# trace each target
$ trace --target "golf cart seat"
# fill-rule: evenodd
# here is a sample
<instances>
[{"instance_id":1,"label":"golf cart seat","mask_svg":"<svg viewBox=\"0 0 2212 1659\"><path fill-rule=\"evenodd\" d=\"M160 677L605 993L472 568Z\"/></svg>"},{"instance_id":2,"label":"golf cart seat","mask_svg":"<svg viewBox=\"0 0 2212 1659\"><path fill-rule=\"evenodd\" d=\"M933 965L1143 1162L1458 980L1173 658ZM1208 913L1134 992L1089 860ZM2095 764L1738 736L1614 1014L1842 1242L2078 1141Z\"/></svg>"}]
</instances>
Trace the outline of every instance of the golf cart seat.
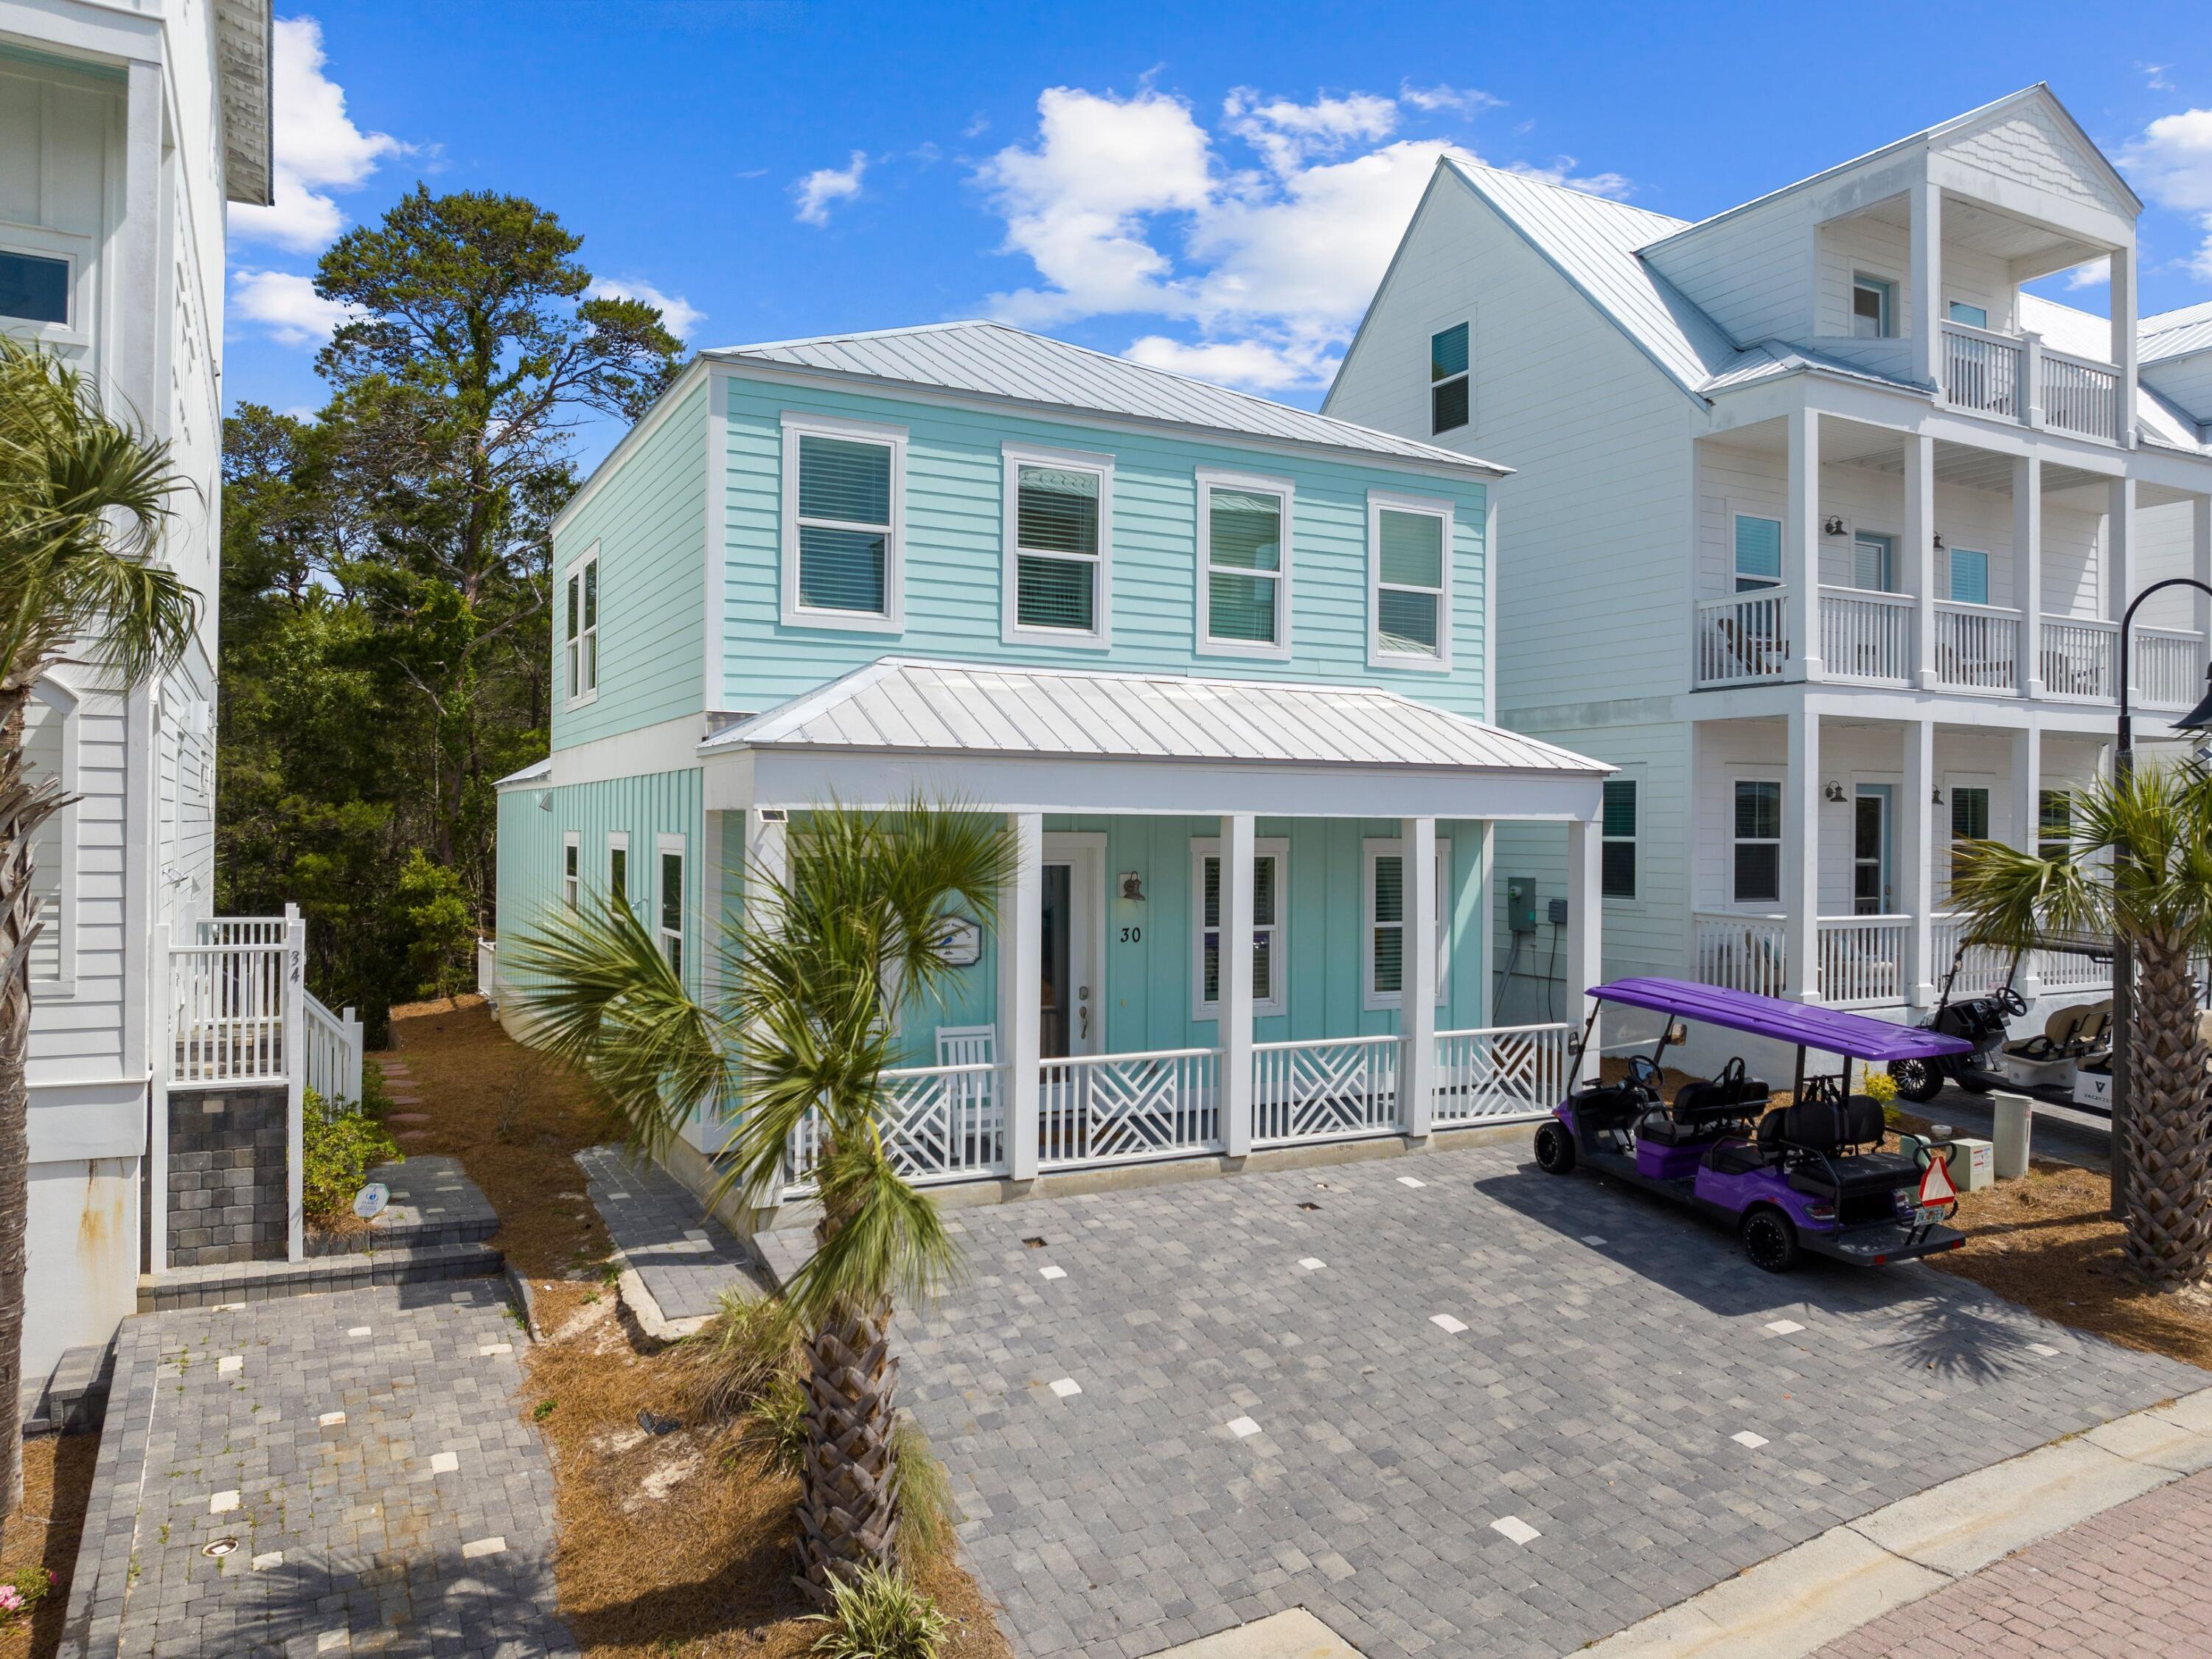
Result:
<instances>
[{"instance_id":1,"label":"golf cart seat","mask_svg":"<svg viewBox=\"0 0 2212 1659\"><path fill-rule=\"evenodd\" d=\"M2081 1011L2084 1017L2081 1027L2076 1034L2071 1054L2080 1056L2102 1053L2110 1048L2114 1005L2112 1000L2108 999Z\"/></svg>"},{"instance_id":2,"label":"golf cart seat","mask_svg":"<svg viewBox=\"0 0 2212 1659\"><path fill-rule=\"evenodd\" d=\"M1671 1106L1648 1113L1638 1127L1638 1138L1672 1146L1709 1139L1725 1128L1750 1122L1771 1097L1767 1084L1748 1077L1741 1057L1731 1058L1713 1079L1696 1080L1680 1086Z\"/></svg>"},{"instance_id":3,"label":"golf cart seat","mask_svg":"<svg viewBox=\"0 0 2212 1659\"><path fill-rule=\"evenodd\" d=\"M2092 1008L2082 1006L2054 1011L2047 1019L2045 1031L2038 1036L2003 1044L2002 1054L2032 1062L2043 1063L2062 1059L2078 1052L2073 1047Z\"/></svg>"},{"instance_id":4,"label":"golf cart seat","mask_svg":"<svg viewBox=\"0 0 2212 1659\"><path fill-rule=\"evenodd\" d=\"M1857 1149L1878 1146L1886 1131L1881 1105L1865 1095L1850 1095L1840 1100L1815 1097L1769 1113L1759 1124L1758 1142L1763 1151L1784 1156L1790 1186L1797 1191L1841 1197L1887 1191L1917 1182L1920 1173L1911 1159L1900 1154Z\"/></svg>"}]
</instances>

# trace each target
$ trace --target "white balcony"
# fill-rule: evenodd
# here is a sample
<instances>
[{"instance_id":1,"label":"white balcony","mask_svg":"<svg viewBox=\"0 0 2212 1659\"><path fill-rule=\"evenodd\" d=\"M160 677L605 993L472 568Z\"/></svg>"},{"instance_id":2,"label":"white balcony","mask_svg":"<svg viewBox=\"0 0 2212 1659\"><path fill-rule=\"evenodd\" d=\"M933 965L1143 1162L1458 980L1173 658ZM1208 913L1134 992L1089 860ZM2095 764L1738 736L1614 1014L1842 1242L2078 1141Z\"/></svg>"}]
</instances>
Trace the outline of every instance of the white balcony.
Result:
<instances>
[{"instance_id":1,"label":"white balcony","mask_svg":"<svg viewBox=\"0 0 2212 1659\"><path fill-rule=\"evenodd\" d=\"M1696 623L1696 684L1702 689L1779 681L1786 678L1790 657L1787 592L1780 587L1770 587L1698 602Z\"/></svg>"},{"instance_id":2,"label":"white balcony","mask_svg":"<svg viewBox=\"0 0 2212 1659\"><path fill-rule=\"evenodd\" d=\"M1814 963L1820 1002L1840 1008L1900 1007L1909 1000L1907 958L1912 916L1826 916L1817 918ZM1699 981L1766 995L1790 996L1786 971L1787 917L1775 913L1700 911L1693 918L1693 971ZM2014 974L2010 953L1981 945L1967 949L1953 988L1954 997L1982 994L2008 981L2033 987L2044 995L2094 993L2109 983L2109 966L2092 957L2054 951L2030 952ZM1930 952L1924 975L1939 988L1964 934L1964 922L1950 914L1930 915Z\"/></svg>"},{"instance_id":3,"label":"white balcony","mask_svg":"<svg viewBox=\"0 0 2212 1659\"><path fill-rule=\"evenodd\" d=\"M1944 397L1951 407L2025 426L2041 428L2117 444L2122 433L2120 377L2112 365L2049 349L2035 335L2012 336L1948 320L1942 325L1942 360Z\"/></svg>"},{"instance_id":4,"label":"white balcony","mask_svg":"<svg viewBox=\"0 0 2212 1659\"><path fill-rule=\"evenodd\" d=\"M1913 629L1915 601L1910 596L1857 589L1824 587L1819 595L1823 672L1834 678L1900 686L1910 684L1914 676Z\"/></svg>"},{"instance_id":5,"label":"white balcony","mask_svg":"<svg viewBox=\"0 0 2212 1659\"><path fill-rule=\"evenodd\" d=\"M1941 600L1933 606L1936 626L1936 672L1938 682L1946 688L2013 695L2022 689L2020 675L2021 619L2015 612L1998 607Z\"/></svg>"}]
</instances>

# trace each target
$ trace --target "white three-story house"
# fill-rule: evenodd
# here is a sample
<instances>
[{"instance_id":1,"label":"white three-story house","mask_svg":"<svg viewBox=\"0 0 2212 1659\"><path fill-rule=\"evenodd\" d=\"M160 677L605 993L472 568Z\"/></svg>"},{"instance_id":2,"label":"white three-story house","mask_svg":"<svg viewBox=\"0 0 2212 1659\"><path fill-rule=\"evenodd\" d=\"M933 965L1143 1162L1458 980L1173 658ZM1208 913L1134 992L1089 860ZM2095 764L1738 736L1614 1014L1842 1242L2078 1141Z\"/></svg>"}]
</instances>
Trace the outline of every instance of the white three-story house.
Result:
<instances>
[{"instance_id":1,"label":"white three-story house","mask_svg":"<svg viewBox=\"0 0 2212 1659\"><path fill-rule=\"evenodd\" d=\"M2121 612L2154 579L2212 572L2212 311L2136 319L2136 195L2049 91L2039 85L1694 224L1452 157L1443 160L1325 404L1328 413L1499 459L1516 470L1498 488L1514 532L1500 547L1498 668L1502 720L1610 762L1604 852L1606 970L1663 973L1905 1017L1938 994L1958 933L1945 908L1952 842L1990 836L2022 847L2065 839L2064 790L2095 772L2115 738ZM2203 690L2207 601L2179 588L2140 610L2127 660L2132 703L2158 731ZM1522 969L1504 1012L1540 1006L1552 974L1547 922L1532 902L1512 918ZM2025 960L2019 988L2032 998L2101 996L2108 970L2082 957ZM2109 276L2110 319L2023 294L2023 283L2079 268ZM1501 867L1551 890L1544 851L1500 837ZM1973 979L2006 965L1968 957Z\"/></svg>"}]
</instances>

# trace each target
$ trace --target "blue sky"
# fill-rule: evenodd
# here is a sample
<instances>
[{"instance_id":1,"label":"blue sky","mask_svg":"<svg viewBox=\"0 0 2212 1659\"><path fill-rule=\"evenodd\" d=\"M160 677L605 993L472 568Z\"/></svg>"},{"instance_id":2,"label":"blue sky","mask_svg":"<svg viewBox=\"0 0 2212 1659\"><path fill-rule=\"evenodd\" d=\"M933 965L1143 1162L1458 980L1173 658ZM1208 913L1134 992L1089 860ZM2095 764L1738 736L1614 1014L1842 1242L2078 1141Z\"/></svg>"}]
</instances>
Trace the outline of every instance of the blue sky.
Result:
<instances>
[{"instance_id":1,"label":"blue sky","mask_svg":"<svg viewBox=\"0 0 2212 1659\"><path fill-rule=\"evenodd\" d=\"M233 211L227 397L300 410L322 401L311 359L332 317L307 285L318 252L348 224L372 220L412 183L527 194L585 236L585 262L611 288L660 300L695 346L994 314L1088 344L1314 405L1443 143L1685 217L1701 217L2038 80L2046 80L2150 204L2141 225L2144 313L2212 299L2212 11L2199 4L1790 7L1483 6L812 5L765 0L316 4L294 12L280 3L276 101L277 206ZM2069 302L2103 311L2100 283L2041 285ZM617 434L588 433L587 460Z\"/></svg>"}]
</instances>

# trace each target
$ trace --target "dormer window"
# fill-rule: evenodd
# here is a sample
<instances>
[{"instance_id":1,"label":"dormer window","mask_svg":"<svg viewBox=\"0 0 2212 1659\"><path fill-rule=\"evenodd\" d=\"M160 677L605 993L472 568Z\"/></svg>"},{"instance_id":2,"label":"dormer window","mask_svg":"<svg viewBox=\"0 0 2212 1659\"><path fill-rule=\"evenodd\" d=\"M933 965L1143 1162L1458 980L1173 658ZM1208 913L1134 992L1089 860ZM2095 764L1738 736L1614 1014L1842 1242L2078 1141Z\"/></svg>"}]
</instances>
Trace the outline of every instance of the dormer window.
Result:
<instances>
[{"instance_id":1,"label":"dormer window","mask_svg":"<svg viewBox=\"0 0 2212 1659\"><path fill-rule=\"evenodd\" d=\"M1469 325L1463 321L1431 336L1431 434L1467 427L1470 417L1469 381Z\"/></svg>"},{"instance_id":2,"label":"dormer window","mask_svg":"<svg viewBox=\"0 0 2212 1659\"><path fill-rule=\"evenodd\" d=\"M1851 333L1856 338L1886 338L1894 337L1894 282L1863 274L1855 274L1853 280Z\"/></svg>"}]
</instances>

